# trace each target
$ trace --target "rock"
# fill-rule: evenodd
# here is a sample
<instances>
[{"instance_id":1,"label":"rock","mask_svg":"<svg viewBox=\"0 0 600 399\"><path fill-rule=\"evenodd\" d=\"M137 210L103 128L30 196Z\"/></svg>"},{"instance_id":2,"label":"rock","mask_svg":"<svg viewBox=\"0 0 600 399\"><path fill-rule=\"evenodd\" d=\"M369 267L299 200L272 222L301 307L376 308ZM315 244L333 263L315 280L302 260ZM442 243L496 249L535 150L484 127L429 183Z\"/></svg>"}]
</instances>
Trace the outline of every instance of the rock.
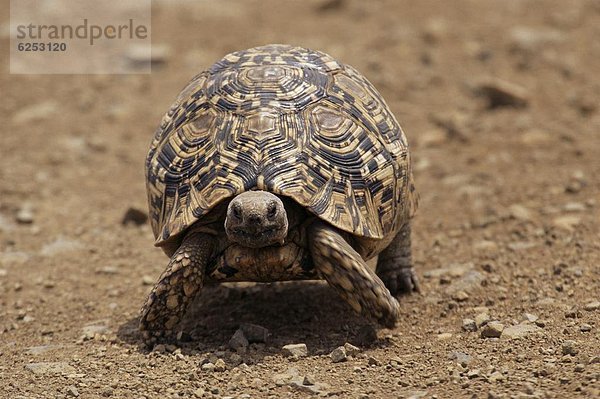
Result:
<instances>
[{"instance_id":1,"label":"rock","mask_svg":"<svg viewBox=\"0 0 600 399\"><path fill-rule=\"evenodd\" d=\"M468 319L463 319L462 324L462 328L464 331L473 332L477 330L477 325L475 320L466 318Z\"/></svg>"},{"instance_id":2,"label":"rock","mask_svg":"<svg viewBox=\"0 0 600 399\"><path fill-rule=\"evenodd\" d=\"M32 209L31 205L26 204L17 211L16 217L16 221L21 224L29 224L33 223L34 219L33 209Z\"/></svg>"},{"instance_id":3,"label":"rock","mask_svg":"<svg viewBox=\"0 0 600 399\"><path fill-rule=\"evenodd\" d=\"M201 369L203 371L207 372L211 372L215 371L215 366L213 363L209 362L202 364Z\"/></svg>"},{"instance_id":4,"label":"rock","mask_svg":"<svg viewBox=\"0 0 600 399\"><path fill-rule=\"evenodd\" d=\"M488 323L491 320L489 314L486 312L481 312L483 313L479 313L475 318L475 322L477 326L477 327L481 327Z\"/></svg>"},{"instance_id":5,"label":"rock","mask_svg":"<svg viewBox=\"0 0 600 399\"><path fill-rule=\"evenodd\" d=\"M595 311L599 309L600 309L600 301L593 301L585 304L583 308L587 311Z\"/></svg>"},{"instance_id":6,"label":"rock","mask_svg":"<svg viewBox=\"0 0 600 399\"><path fill-rule=\"evenodd\" d=\"M480 82L476 85L475 92L486 99L488 108L493 109L503 107L512 107L519 108L526 107L529 102L526 89L513 83L498 79L487 79Z\"/></svg>"},{"instance_id":7,"label":"rock","mask_svg":"<svg viewBox=\"0 0 600 399\"><path fill-rule=\"evenodd\" d=\"M501 336L504 329L504 325L501 323L497 321L489 321L481 330L481 337L484 338L498 338Z\"/></svg>"},{"instance_id":8,"label":"rock","mask_svg":"<svg viewBox=\"0 0 600 399\"><path fill-rule=\"evenodd\" d=\"M45 244L41 249L40 254L44 256L54 256L65 253L80 250L84 247L81 242L63 237L60 237L48 244Z\"/></svg>"},{"instance_id":9,"label":"rock","mask_svg":"<svg viewBox=\"0 0 600 399\"><path fill-rule=\"evenodd\" d=\"M282 351L284 355L285 356L289 356L297 358L302 357L306 357L308 354L308 352L306 344L302 343L298 344L290 344L283 346Z\"/></svg>"},{"instance_id":10,"label":"rock","mask_svg":"<svg viewBox=\"0 0 600 399\"><path fill-rule=\"evenodd\" d=\"M452 296L462 291L466 294L473 289L479 287L485 279L482 273L478 271L474 270L470 270L463 275L459 278L452 281L445 290L446 293ZM460 293L459 298L464 297L464 295Z\"/></svg>"},{"instance_id":11,"label":"rock","mask_svg":"<svg viewBox=\"0 0 600 399\"><path fill-rule=\"evenodd\" d=\"M523 338L532 333L540 332L542 330L534 324L528 324L520 324L506 327L502 332L502 338L513 339L518 339Z\"/></svg>"},{"instance_id":12,"label":"rock","mask_svg":"<svg viewBox=\"0 0 600 399\"><path fill-rule=\"evenodd\" d=\"M58 104L53 100L50 100L39 103L23 107L12 116L12 121L17 125L29 123L46 119L54 115L58 110Z\"/></svg>"},{"instance_id":13,"label":"rock","mask_svg":"<svg viewBox=\"0 0 600 399\"><path fill-rule=\"evenodd\" d=\"M592 330L592 326L590 324L584 323L580 325L580 331L583 332L588 332Z\"/></svg>"},{"instance_id":14,"label":"rock","mask_svg":"<svg viewBox=\"0 0 600 399\"><path fill-rule=\"evenodd\" d=\"M147 275L143 275L142 278L142 284L147 286L151 286L154 285L155 281L155 279L151 276Z\"/></svg>"},{"instance_id":15,"label":"rock","mask_svg":"<svg viewBox=\"0 0 600 399\"><path fill-rule=\"evenodd\" d=\"M535 322L537 321L539 317L536 315L529 313L524 313L523 316L524 320L531 322Z\"/></svg>"},{"instance_id":16,"label":"rock","mask_svg":"<svg viewBox=\"0 0 600 399\"><path fill-rule=\"evenodd\" d=\"M135 67L143 67L150 63L154 67L165 63L170 55L170 48L165 44L157 45L140 44L136 45L131 45L128 49L126 55L127 60Z\"/></svg>"},{"instance_id":17,"label":"rock","mask_svg":"<svg viewBox=\"0 0 600 399\"><path fill-rule=\"evenodd\" d=\"M453 336L453 334L451 333L441 333L437 335L437 339L440 340L447 340L452 338Z\"/></svg>"},{"instance_id":18,"label":"rock","mask_svg":"<svg viewBox=\"0 0 600 399\"><path fill-rule=\"evenodd\" d=\"M26 369L37 375L66 375L75 373L76 369L65 362L41 362L39 363L30 363L24 366Z\"/></svg>"},{"instance_id":19,"label":"rock","mask_svg":"<svg viewBox=\"0 0 600 399\"><path fill-rule=\"evenodd\" d=\"M580 352L578 351L576 342L572 340L568 340L564 341L561 347L562 353L564 355L569 355L574 356L578 354Z\"/></svg>"},{"instance_id":20,"label":"rock","mask_svg":"<svg viewBox=\"0 0 600 399\"><path fill-rule=\"evenodd\" d=\"M316 382L315 381L314 377L313 377L309 375L305 375L302 384L305 385L315 385Z\"/></svg>"},{"instance_id":21,"label":"rock","mask_svg":"<svg viewBox=\"0 0 600 399\"><path fill-rule=\"evenodd\" d=\"M244 333L241 329L238 329L231 338L228 343L229 347L239 353L240 352L244 353L249 345L249 342Z\"/></svg>"},{"instance_id":22,"label":"rock","mask_svg":"<svg viewBox=\"0 0 600 399\"><path fill-rule=\"evenodd\" d=\"M553 141L553 137L547 131L536 129L532 129L534 130L529 130L523 133L520 138L522 143L528 146L534 147L550 143Z\"/></svg>"},{"instance_id":23,"label":"rock","mask_svg":"<svg viewBox=\"0 0 600 399\"><path fill-rule=\"evenodd\" d=\"M129 207L125 213L121 221L121 224L126 226L129 225L136 225L138 226L143 225L148 222L148 217L147 213L134 207Z\"/></svg>"},{"instance_id":24,"label":"rock","mask_svg":"<svg viewBox=\"0 0 600 399\"><path fill-rule=\"evenodd\" d=\"M357 347L349 343L345 343L344 346L345 351L348 356L355 356L360 352L360 348Z\"/></svg>"},{"instance_id":25,"label":"rock","mask_svg":"<svg viewBox=\"0 0 600 399\"><path fill-rule=\"evenodd\" d=\"M67 389L67 395L71 397L79 397L79 392L76 387L72 386L69 386Z\"/></svg>"},{"instance_id":26,"label":"rock","mask_svg":"<svg viewBox=\"0 0 600 399\"><path fill-rule=\"evenodd\" d=\"M529 209L522 205L518 204L514 204L509 207L509 215L514 219L521 221L530 221L532 218L531 211L530 213Z\"/></svg>"},{"instance_id":27,"label":"rock","mask_svg":"<svg viewBox=\"0 0 600 399\"><path fill-rule=\"evenodd\" d=\"M454 360L458 363L464 366L468 365L472 360L471 356L466 353L461 352L457 351L453 351L448 354L448 359L450 360Z\"/></svg>"},{"instance_id":28,"label":"rock","mask_svg":"<svg viewBox=\"0 0 600 399\"><path fill-rule=\"evenodd\" d=\"M342 346L335 348L329 355L333 363L337 363L342 362L347 360L347 354L346 350L344 346Z\"/></svg>"},{"instance_id":29,"label":"rock","mask_svg":"<svg viewBox=\"0 0 600 399\"><path fill-rule=\"evenodd\" d=\"M259 325L247 323L243 323L240 327L245 336L250 343L267 343L270 333L268 329Z\"/></svg>"},{"instance_id":30,"label":"rock","mask_svg":"<svg viewBox=\"0 0 600 399\"><path fill-rule=\"evenodd\" d=\"M582 203L576 202L569 202L563 206L563 210L567 212L585 212L587 209L586 205Z\"/></svg>"},{"instance_id":31,"label":"rock","mask_svg":"<svg viewBox=\"0 0 600 399\"><path fill-rule=\"evenodd\" d=\"M571 232L575 230L575 229L581 222L581 217L576 215L563 215L565 216L560 216L553 219L553 225L558 228L564 230Z\"/></svg>"},{"instance_id":32,"label":"rock","mask_svg":"<svg viewBox=\"0 0 600 399\"><path fill-rule=\"evenodd\" d=\"M214 364L214 371L217 372L222 372L226 370L226 363L221 359L217 359L215 363Z\"/></svg>"},{"instance_id":33,"label":"rock","mask_svg":"<svg viewBox=\"0 0 600 399\"><path fill-rule=\"evenodd\" d=\"M539 50L545 48L549 45L554 45L562 42L565 40L565 36L560 30L549 28L538 28L523 26L515 26L510 30L509 35L512 50L517 51L530 52Z\"/></svg>"},{"instance_id":34,"label":"rock","mask_svg":"<svg viewBox=\"0 0 600 399\"><path fill-rule=\"evenodd\" d=\"M108 334L109 330L108 326L104 325L87 325L89 326L84 326L82 329L82 338L85 340L89 340L93 339L98 335L103 335Z\"/></svg>"},{"instance_id":35,"label":"rock","mask_svg":"<svg viewBox=\"0 0 600 399\"><path fill-rule=\"evenodd\" d=\"M497 382L501 382L505 380L505 379L504 375L500 372L499 371L495 371L488 376L488 381L493 383Z\"/></svg>"},{"instance_id":36,"label":"rock","mask_svg":"<svg viewBox=\"0 0 600 399\"><path fill-rule=\"evenodd\" d=\"M368 365L371 366L380 366L381 364L381 362L377 358L373 356L369 356L368 361Z\"/></svg>"},{"instance_id":37,"label":"rock","mask_svg":"<svg viewBox=\"0 0 600 399\"><path fill-rule=\"evenodd\" d=\"M438 114L432 114L429 118L435 125L443 130L445 134L446 140L451 140L465 143L470 140L469 134L467 132L469 131L468 124L467 115L463 113L454 111L453 112Z\"/></svg>"},{"instance_id":38,"label":"rock","mask_svg":"<svg viewBox=\"0 0 600 399\"><path fill-rule=\"evenodd\" d=\"M452 295L452 297L455 301L459 302L463 302L468 300L469 299L469 295L464 291L460 290Z\"/></svg>"},{"instance_id":39,"label":"rock","mask_svg":"<svg viewBox=\"0 0 600 399\"><path fill-rule=\"evenodd\" d=\"M474 370L470 370L467 372L467 376L470 380L471 379L479 378L481 374L479 369L472 369Z\"/></svg>"},{"instance_id":40,"label":"rock","mask_svg":"<svg viewBox=\"0 0 600 399\"><path fill-rule=\"evenodd\" d=\"M490 253L494 253L498 251L498 246L495 242L487 240L482 240L473 244L473 248L478 251L483 252Z\"/></svg>"}]
</instances>

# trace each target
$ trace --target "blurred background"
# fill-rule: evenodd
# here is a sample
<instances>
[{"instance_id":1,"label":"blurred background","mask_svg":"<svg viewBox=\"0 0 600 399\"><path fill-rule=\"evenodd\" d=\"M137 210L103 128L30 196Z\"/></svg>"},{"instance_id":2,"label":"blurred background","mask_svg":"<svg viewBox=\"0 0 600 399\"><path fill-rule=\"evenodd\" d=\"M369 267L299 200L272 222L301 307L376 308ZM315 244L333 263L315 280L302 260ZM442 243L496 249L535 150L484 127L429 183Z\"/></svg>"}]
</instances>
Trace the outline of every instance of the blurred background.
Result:
<instances>
[{"instance_id":1,"label":"blurred background","mask_svg":"<svg viewBox=\"0 0 600 399\"><path fill-rule=\"evenodd\" d=\"M6 55L0 85L0 387L30 397L98 396L141 397L235 396L245 393L253 397L294 395L294 385L275 383L272 375L286 371L289 365L277 352L285 343L307 342L311 356L294 364L300 373L318 373L321 391L342 397L383 397L391 391L407 397L446 397L482 393L503 397L516 390L527 397L566 397L598 394L599 301L600 83L600 2L595 0L419 1L316 0L312 1L164 1L152 2L152 74L143 75L9 75ZM163 354L159 362L143 351L135 329L138 307L167 262L161 251L154 248L147 213L143 166L150 139L162 116L188 80L229 52L270 43L287 43L323 51L363 72L380 91L408 136L421 205L414 223L414 256L425 294L404 299L406 324L378 335L375 347L335 369L326 355L335 347L361 335L365 324L340 303L325 290L301 286L244 291L218 290L198 306L191 328L197 338L180 357ZM463 330L463 322L482 314L510 326L528 322L536 338L489 343L479 334L485 323L476 324L474 333ZM233 360L223 347L241 320L266 326L275 339ZM212 355L227 360L226 377L244 374L233 389L221 378L204 375L197 364ZM8 2L3 2L0 35L1 54L8 55L9 37ZM26 363L59 363L60 371L33 371ZM251 366L245 371L235 367L242 360Z\"/></svg>"}]
</instances>

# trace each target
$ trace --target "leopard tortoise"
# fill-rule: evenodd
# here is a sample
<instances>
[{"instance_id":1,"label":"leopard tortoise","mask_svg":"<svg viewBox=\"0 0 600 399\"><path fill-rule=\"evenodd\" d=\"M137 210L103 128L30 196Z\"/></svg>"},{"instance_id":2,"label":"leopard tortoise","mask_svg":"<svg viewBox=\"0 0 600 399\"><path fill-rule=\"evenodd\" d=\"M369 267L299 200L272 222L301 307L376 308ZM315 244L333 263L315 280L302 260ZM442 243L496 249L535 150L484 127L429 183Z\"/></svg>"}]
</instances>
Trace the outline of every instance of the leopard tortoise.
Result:
<instances>
[{"instance_id":1,"label":"leopard tortoise","mask_svg":"<svg viewBox=\"0 0 600 399\"><path fill-rule=\"evenodd\" d=\"M181 92L156 131L146 162L147 187L151 224L159 247L170 257L169 264L150 293L141 311L140 328L148 340L173 335L187 307L204 285L221 282L244 281L266 282L287 280L324 279L357 312L387 327L393 326L400 315L396 294L419 290L412 266L410 244L410 221L417 205L406 138L382 97L365 77L354 69L321 52L285 45L267 45L229 54L205 71L195 76ZM366 261L378 255L376 269L369 268Z\"/></svg>"}]
</instances>

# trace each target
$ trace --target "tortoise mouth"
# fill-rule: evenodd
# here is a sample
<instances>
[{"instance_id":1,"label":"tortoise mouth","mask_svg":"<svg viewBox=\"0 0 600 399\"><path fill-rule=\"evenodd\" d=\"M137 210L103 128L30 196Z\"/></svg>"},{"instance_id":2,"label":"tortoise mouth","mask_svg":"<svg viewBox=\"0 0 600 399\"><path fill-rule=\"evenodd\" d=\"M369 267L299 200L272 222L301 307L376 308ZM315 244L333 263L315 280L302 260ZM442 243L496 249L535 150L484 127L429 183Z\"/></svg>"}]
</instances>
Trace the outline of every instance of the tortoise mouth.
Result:
<instances>
[{"instance_id":1,"label":"tortoise mouth","mask_svg":"<svg viewBox=\"0 0 600 399\"><path fill-rule=\"evenodd\" d=\"M277 244L282 245L288 232L284 228L273 226L275 227L269 227L259 230L252 230L250 231L246 229L238 228L228 230L227 233L229 240L245 247L254 248L260 248Z\"/></svg>"}]
</instances>

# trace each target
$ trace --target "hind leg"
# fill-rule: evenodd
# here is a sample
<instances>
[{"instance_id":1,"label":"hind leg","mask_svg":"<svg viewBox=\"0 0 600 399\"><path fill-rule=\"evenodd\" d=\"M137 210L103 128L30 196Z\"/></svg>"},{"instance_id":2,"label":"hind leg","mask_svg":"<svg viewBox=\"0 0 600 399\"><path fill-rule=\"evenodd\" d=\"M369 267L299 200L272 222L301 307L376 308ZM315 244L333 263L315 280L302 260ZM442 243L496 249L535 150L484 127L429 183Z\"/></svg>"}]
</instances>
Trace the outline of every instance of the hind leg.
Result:
<instances>
[{"instance_id":1,"label":"hind leg","mask_svg":"<svg viewBox=\"0 0 600 399\"><path fill-rule=\"evenodd\" d=\"M399 316L399 305L397 301L390 293L378 276L370 269L361 257L344 239L333 227L317 222L310 227L309 232L310 249L314 264L320 274L339 295L347 301L356 312L374 320L386 327L393 327Z\"/></svg>"},{"instance_id":2,"label":"hind leg","mask_svg":"<svg viewBox=\"0 0 600 399\"><path fill-rule=\"evenodd\" d=\"M419 292L419 284L412 264L411 249L411 229L410 222L407 222L397 234L395 238L386 249L379 254L376 270L377 275L379 276L392 295L396 296L402 293Z\"/></svg>"},{"instance_id":3,"label":"hind leg","mask_svg":"<svg viewBox=\"0 0 600 399\"><path fill-rule=\"evenodd\" d=\"M183 241L181 245L171 258L167 267L150 293L142 308L139 327L143 333L146 340L155 340L163 337L170 338L173 334L173 330L180 321L188 306L200 290L203 283L206 266L214 246L214 237L204 233L190 233Z\"/></svg>"}]
</instances>

